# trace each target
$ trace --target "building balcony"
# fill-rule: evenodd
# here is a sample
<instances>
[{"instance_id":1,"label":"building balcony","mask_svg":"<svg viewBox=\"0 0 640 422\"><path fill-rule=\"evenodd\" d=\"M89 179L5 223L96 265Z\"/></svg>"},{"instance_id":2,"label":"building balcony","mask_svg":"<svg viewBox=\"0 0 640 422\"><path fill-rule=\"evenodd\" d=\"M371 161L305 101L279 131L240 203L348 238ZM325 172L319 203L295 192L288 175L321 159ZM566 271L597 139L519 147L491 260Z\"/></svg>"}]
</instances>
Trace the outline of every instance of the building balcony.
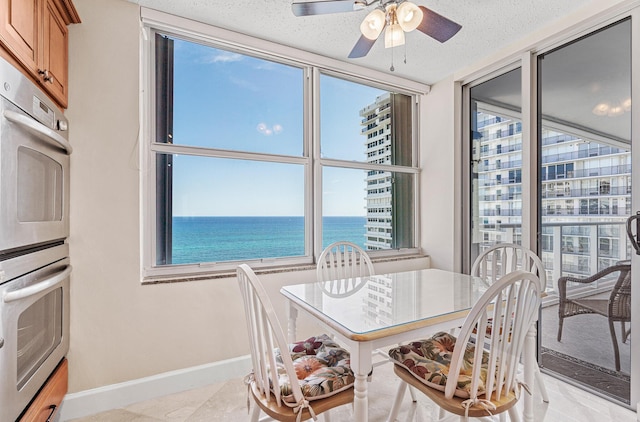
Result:
<instances>
[{"instance_id":1,"label":"building balcony","mask_svg":"<svg viewBox=\"0 0 640 422\"><path fill-rule=\"evenodd\" d=\"M631 164L623 164L614 166L585 169L579 169L558 174L552 175L548 175L542 174L542 181L557 180L562 180L576 178L582 178L603 176L622 175L631 175Z\"/></svg>"},{"instance_id":2,"label":"building balcony","mask_svg":"<svg viewBox=\"0 0 640 422\"><path fill-rule=\"evenodd\" d=\"M542 154L542 164L579 160L593 157L599 157L617 154L622 154L627 152L615 147L605 146L598 147L582 150L574 151L556 154Z\"/></svg>"},{"instance_id":3,"label":"building balcony","mask_svg":"<svg viewBox=\"0 0 640 422\"><path fill-rule=\"evenodd\" d=\"M556 191L550 190L542 192L542 199L551 198L577 198L582 197L605 196L628 196L631 192L631 186L616 186L612 187L608 186L603 186L598 188L598 187L586 189L572 189L560 191Z\"/></svg>"},{"instance_id":4,"label":"building balcony","mask_svg":"<svg viewBox=\"0 0 640 422\"><path fill-rule=\"evenodd\" d=\"M503 161L499 163L495 161L487 165L478 165L478 172L486 172L490 171L506 169L515 168L522 168L522 160L515 160L513 161Z\"/></svg>"},{"instance_id":5,"label":"building balcony","mask_svg":"<svg viewBox=\"0 0 640 422\"><path fill-rule=\"evenodd\" d=\"M482 217L487 216L521 216L522 214L522 210L520 209L508 209L500 210L490 209L486 209L484 210L480 210L478 214Z\"/></svg>"}]
</instances>

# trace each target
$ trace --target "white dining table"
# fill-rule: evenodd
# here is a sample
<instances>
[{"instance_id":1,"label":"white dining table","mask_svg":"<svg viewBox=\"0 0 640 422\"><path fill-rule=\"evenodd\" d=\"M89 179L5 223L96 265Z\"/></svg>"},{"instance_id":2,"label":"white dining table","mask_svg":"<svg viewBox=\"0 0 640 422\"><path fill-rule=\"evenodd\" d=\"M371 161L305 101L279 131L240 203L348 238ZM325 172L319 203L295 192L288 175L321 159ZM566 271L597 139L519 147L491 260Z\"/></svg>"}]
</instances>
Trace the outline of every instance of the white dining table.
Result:
<instances>
[{"instance_id":1,"label":"white dining table","mask_svg":"<svg viewBox=\"0 0 640 422\"><path fill-rule=\"evenodd\" d=\"M290 343L295 341L298 312L302 311L310 316L349 350L351 354L351 366L355 376L354 391L354 420L358 422L368 422L368 391L367 378L372 369L372 352L376 349L429 336L441 331L448 331L461 325L472 307L489 286L479 278L458 273L435 269L418 270L363 277L353 290L345 294L336 295L326 290L327 283L308 283L284 286L280 291L288 300L288 335ZM534 376L532 364L535 360L535 325L528 333L525 345L524 368L524 382L533 388ZM533 403L529 394L523 393L524 407L523 420L533 421Z\"/></svg>"}]
</instances>

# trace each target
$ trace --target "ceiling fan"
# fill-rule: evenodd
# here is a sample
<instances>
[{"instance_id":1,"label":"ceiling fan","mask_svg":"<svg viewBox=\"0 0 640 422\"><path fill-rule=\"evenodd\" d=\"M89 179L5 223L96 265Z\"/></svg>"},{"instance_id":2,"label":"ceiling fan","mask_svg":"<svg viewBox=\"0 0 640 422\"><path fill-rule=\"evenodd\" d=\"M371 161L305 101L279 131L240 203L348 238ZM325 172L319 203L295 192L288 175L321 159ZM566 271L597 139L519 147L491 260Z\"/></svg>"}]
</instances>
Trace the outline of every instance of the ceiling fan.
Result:
<instances>
[{"instance_id":1,"label":"ceiling fan","mask_svg":"<svg viewBox=\"0 0 640 422\"><path fill-rule=\"evenodd\" d=\"M369 13L361 23L360 28L362 35L356 43L348 57L357 58L366 56L382 32L385 31L385 49L405 44L405 33L416 29L442 43L450 39L461 29L461 25L423 6L417 6L408 0L313 0L302 2L293 2L292 9L295 16L303 16L348 12L361 10L373 4L378 3L375 9Z\"/></svg>"}]
</instances>

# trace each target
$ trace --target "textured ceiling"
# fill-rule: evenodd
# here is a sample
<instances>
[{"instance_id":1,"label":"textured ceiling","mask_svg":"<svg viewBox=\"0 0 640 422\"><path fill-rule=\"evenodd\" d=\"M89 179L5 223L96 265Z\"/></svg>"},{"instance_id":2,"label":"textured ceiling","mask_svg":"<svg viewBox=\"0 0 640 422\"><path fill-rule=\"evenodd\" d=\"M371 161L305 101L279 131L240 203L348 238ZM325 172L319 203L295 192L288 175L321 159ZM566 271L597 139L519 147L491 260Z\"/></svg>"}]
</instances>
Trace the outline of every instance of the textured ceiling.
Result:
<instances>
[{"instance_id":1,"label":"textured ceiling","mask_svg":"<svg viewBox=\"0 0 640 422\"><path fill-rule=\"evenodd\" d=\"M346 13L301 17L294 16L291 10L292 0L128 0L140 5L297 48L389 73L393 52L394 74L420 82L432 84L492 53L594 1L603 0L413 0L416 4L424 6L462 25L461 31L443 45L418 31L407 34L405 46L385 50L383 40L379 39L367 56L359 59L346 59L360 35L359 28L360 22L374 6L370 6L365 10ZM402 63L406 52L406 64Z\"/></svg>"}]
</instances>

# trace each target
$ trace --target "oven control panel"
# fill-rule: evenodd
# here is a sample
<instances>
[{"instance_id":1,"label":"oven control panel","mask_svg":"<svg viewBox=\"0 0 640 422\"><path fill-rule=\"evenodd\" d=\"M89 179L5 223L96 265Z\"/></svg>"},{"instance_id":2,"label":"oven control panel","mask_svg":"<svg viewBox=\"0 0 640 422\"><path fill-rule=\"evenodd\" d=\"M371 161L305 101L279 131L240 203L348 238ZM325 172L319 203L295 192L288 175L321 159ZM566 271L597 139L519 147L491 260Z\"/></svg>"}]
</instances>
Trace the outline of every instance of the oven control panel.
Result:
<instances>
[{"instance_id":1,"label":"oven control panel","mask_svg":"<svg viewBox=\"0 0 640 422\"><path fill-rule=\"evenodd\" d=\"M45 125L50 128L57 129L55 122L55 112L50 108L36 96L34 94L33 99L32 113L35 118Z\"/></svg>"}]
</instances>

